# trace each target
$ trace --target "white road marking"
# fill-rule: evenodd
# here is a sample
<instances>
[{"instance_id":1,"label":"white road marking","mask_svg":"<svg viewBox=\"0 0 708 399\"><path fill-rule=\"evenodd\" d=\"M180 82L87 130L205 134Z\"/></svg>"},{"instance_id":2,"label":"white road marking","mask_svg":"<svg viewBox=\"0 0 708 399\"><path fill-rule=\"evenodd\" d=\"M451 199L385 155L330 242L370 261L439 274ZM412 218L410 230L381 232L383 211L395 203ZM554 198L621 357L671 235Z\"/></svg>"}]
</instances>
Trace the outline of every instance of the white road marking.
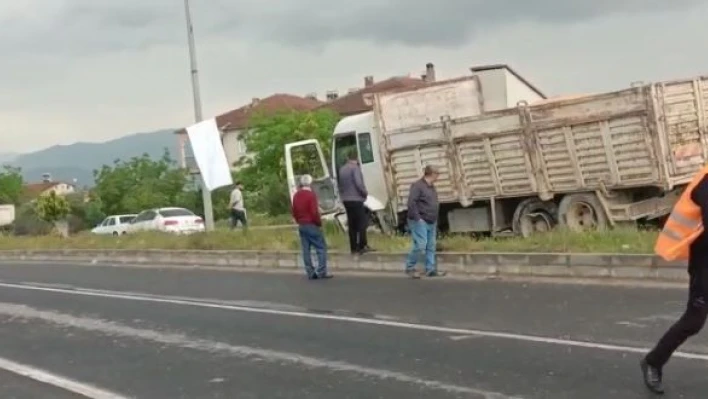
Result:
<instances>
[{"instance_id":1,"label":"white road marking","mask_svg":"<svg viewBox=\"0 0 708 399\"><path fill-rule=\"evenodd\" d=\"M473 338L477 338L480 336L468 335L458 335L454 336L450 336L449 338L454 341L459 341L468 339Z\"/></svg>"},{"instance_id":2,"label":"white road marking","mask_svg":"<svg viewBox=\"0 0 708 399\"><path fill-rule=\"evenodd\" d=\"M352 373L372 379L391 381L420 387L428 390L471 395L480 399L523 399L517 396L510 396L499 393L427 379L400 372L357 365L351 363L302 355L294 353L247 346L235 345L222 342L192 337L186 335L132 327L119 323L87 317L81 317L53 311L40 310L24 305L0 303L0 314L16 318L42 321L63 327L75 328L104 334L108 336L143 340L163 345L168 345L216 354L220 356L229 355L240 359L265 361L279 365L284 363L336 372ZM94 396L85 395L92 399L126 399L119 396L101 396L94 393Z\"/></svg>"},{"instance_id":3,"label":"white road marking","mask_svg":"<svg viewBox=\"0 0 708 399\"><path fill-rule=\"evenodd\" d=\"M34 291L40 291L82 296L97 297L188 306L252 313L336 321L413 330L435 332L454 335L471 335L483 337L562 346L617 352L644 354L648 352L651 348L634 347L586 341L582 341L516 333L458 328L385 320L372 319L360 317L315 313L310 313L303 311L292 311L251 307L205 302L198 300L176 299L165 296L142 294L127 294L117 291L95 290L87 290L80 288L70 289L40 287L9 283L0 283L0 287ZM685 352L676 352L672 357L687 359L708 361L708 354Z\"/></svg>"},{"instance_id":4,"label":"white road marking","mask_svg":"<svg viewBox=\"0 0 708 399\"><path fill-rule=\"evenodd\" d=\"M621 322L616 322L617 325L625 326L627 327L644 328L647 326L646 325L629 321L619 321Z\"/></svg>"},{"instance_id":5,"label":"white road marking","mask_svg":"<svg viewBox=\"0 0 708 399\"><path fill-rule=\"evenodd\" d=\"M91 399L128 399L128 397L73 380L33 367L11 361L0 357L0 369L58 388L67 391L78 394Z\"/></svg>"},{"instance_id":6,"label":"white road marking","mask_svg":"<svg viewBox=\"0 0 708 399\"><path fill-rule=\"evenodd\" d=\"M660 314L643 317L637 318L633 320L639 321L654 322L663 321L675 322L681 315L680 311L672 314Z\"/></svg>"}]
</instances>

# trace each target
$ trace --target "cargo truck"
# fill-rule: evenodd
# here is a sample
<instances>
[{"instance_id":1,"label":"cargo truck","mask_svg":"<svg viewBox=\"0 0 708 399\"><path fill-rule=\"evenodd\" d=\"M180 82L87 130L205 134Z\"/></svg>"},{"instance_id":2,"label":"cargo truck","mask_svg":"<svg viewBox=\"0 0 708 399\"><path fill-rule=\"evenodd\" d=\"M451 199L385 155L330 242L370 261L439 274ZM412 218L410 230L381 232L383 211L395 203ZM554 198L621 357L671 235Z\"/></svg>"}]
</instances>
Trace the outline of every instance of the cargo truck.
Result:
<instances>
[{"instance_id":1,"label":"cargo truck","mask_svg":"<svg viewBox=\"0 0 708 399\"><path fill-rule=\"evenodd\" d=\"M492 92L479 74L463 78L433 83L420 88L375 94L371 100L374 111L342 119L335 129L330 160L326 160L317 140L308 140L286 145L286 164L289 189L294 193L297 176L306 172L314 175L323 213L346 225L346 219L337 196L336 174L349 148L357 148L362 169L370 194L366 204L376 225L384 232L405 229L407 196L410 184L420 177L425 164L437 165L442 173L436 184L440 202L440 230L452 232L528 235L561 225L573 230L600 229L643 221L659 220L668 214L684 187L708 159L708 76L654 83L640 84L619 91L557 99L534 98L525 100L507 90ZM319 160L320 172L295 170L292 159L296 151L315 152Z\"/></svg>"}]
</instances>

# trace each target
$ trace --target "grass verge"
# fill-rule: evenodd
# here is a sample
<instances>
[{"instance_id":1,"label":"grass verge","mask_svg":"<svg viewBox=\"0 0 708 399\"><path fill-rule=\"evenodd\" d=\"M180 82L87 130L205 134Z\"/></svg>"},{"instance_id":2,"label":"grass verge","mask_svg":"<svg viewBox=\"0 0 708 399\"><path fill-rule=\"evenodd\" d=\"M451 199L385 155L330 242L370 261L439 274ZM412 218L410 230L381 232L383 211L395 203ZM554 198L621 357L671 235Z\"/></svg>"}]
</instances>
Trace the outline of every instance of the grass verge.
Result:
<instances>
[{"instance_id":1,"label":"grass verge","mask_svg":"<svg viewBox=\"0 0 708 399\"><path fill-rule=\"evenodd\" d=\"M299 249L299 239L294 228L264 230L254 229L247 231L238 230L234 231L218 230L213 233L179 236L157 233L147 233L117 237L82 234L64 239L53 236L31 237L18 237L8 236L0 237L0 250L23 249L135 249L258 250L282 251ZM438 241L438 251L450 252L566 252L589 253L624 253L647 254L653 253L653 246L658 232L630 229L617 229L603 232L576 233L565 231L556 231L527 238L475 238L468 236L459 236L441 237ZM377 234L370 234L369 239L370 245L380 251L396 252L407 251L410 247L410 237L390 237ZM326 232L329 248L333 250L348 251L347 236L328 226Z\"/></svg>"},{"instance_id":2,"label":"grass verge","mask_svg":"<svg viewBox=\"0 0 708 399\"><path fill-rule=\"evenodd\" d=\"M281 215L273 216L252 212L247 214L249 225L254 226L276 226L291 225L294 223L290 215ZM220 229L230 229L230 220L225 219L216 221L216 227Z\"/></svg>"}]
</instances>

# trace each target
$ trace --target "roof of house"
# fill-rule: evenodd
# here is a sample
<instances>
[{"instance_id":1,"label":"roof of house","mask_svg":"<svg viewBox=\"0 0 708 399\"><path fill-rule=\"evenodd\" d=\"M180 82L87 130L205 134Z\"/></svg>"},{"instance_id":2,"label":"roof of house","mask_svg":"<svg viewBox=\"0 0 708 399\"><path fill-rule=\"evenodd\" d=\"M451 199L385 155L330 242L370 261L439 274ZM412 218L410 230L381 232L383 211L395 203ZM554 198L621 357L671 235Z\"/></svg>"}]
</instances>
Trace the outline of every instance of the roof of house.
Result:
<instances>
[{"instance_id":1,"label":"roof of house","mask_svg":"<svg viewBox=\"0 0 708 399\"><path fill-rule=\"evenodd\" d=\"M39 183L32 183L24 185L24 195L30 198L34 198L37 197L46 191L62 183L63 182L43 182Z\"/></svg>"},{"instance_id":2,"label":"roof of house","mask_svg":"<svg viewBox=\"0 0 708 399\"><path fill-rule=\"evenodd\" d=\"M545 99L547 97L543 92L517 72L507 64L494 64L488 65L477 66L470 68L471 72L480 72L490 70L501 69L505 69L535 92L541 97Z\"/></svg>"},{"instance_id":3,"label":"roof of house","mask_svg":"<svg viewBox=\"0 0 708 399\"><path fill-rule=\"evenodd\" d=\"M379 93L399 89L424 87L427 83L421 79L403 76L404 77L394 77L378 82L354 92L348 94L326 103L322 104L317 108L325 108L333 110L342 116L348 116L369 111L372 109L372 106L367 104L365 100L365 95L372 93Z\"/></svg>"},{"instance_id":4,"label":"roof of house","mask_svg":"<svg viewBox=\"0 0 708 399\"><path fill-rule=\"evenodd\" d=\"M252 115L256 113L272 114L281 111L307 111L315 109L323 103L317 100L284 93L277 93L262 99L255 99L250 103L241 107L216 116L216 122L221 131L237 130L246 128ZM177 131L176 133L186 133L184 128Z\"/></svg>"}]
</instances>

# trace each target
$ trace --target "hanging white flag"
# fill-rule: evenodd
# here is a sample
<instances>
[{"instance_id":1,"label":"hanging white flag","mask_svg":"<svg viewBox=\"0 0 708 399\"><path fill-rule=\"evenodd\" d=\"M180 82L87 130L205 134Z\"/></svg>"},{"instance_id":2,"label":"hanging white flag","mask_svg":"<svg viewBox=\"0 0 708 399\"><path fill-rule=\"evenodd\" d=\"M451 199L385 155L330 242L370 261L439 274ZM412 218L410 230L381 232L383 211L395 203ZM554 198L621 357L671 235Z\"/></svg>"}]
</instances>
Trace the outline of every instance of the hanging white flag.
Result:
<instances>
[{"instance_id":1,"label":"hanging white flag","mask_svg":"<svg viewBox=\"0 0 708 399\"><path fill-rule=\"evenodd\" d=\"M211 191L217 188L234 184L233 183L231 172L221 140L220 133L214 118L200 122L187 128L187 132L192 150L197 164L207 189Z\"/></svg>"}]
</instances>

